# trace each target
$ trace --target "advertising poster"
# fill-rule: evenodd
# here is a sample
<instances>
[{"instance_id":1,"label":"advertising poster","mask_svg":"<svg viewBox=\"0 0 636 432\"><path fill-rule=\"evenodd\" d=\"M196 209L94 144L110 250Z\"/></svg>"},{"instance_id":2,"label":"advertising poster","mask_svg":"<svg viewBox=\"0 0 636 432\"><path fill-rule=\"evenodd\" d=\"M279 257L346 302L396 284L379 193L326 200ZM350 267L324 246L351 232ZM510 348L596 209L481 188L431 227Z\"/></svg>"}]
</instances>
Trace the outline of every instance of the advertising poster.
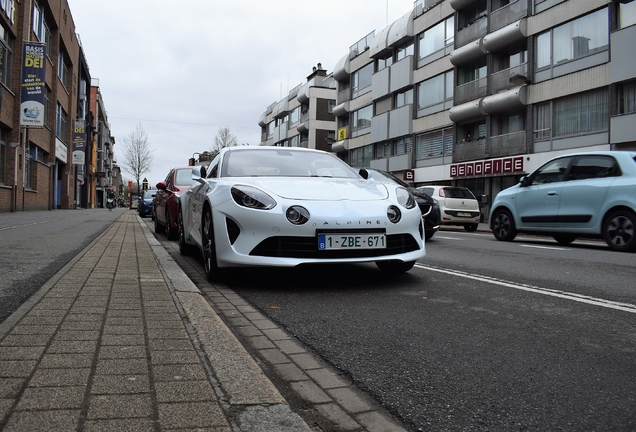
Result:
<instances>
[{"instance_id":1,"label":"advertising poster","mask_svg":"<svg viewBox=\"0 0 636 432\"><path fill-rule=\"evenodd\" d=\"M25 43L22 68L21 108L20 123L21 126L25 126L44 127L44 121L45 74L45 53L46 45L38 43Z\"/></svg>"},{"instance_id":2,"label":"advertising poster","mask_svg":"<svg viewBox=\"0 0 636 432\"><path fill-rule=\"evenodd\" d=\"M72 163L76 165L84 165L85 163L86 142L87 140L85 128L85 120L75 120L74 124L72 142Z\"/></svg>"}]
</instances>

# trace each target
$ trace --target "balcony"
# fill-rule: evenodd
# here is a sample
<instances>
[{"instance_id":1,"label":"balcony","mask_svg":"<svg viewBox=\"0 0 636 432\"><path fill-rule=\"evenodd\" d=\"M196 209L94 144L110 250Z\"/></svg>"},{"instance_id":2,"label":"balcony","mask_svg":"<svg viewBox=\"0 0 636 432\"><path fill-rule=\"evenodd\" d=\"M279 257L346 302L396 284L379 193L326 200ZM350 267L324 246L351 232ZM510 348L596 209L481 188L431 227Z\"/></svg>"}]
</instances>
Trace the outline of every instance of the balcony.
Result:
<instances>
[{"instance_id":1,"label":"balcony","mask_svg":"<svg viewBox=\"0 0 636 432\"><path fill-rule=\"evenodd\" d=\"M526 131L520 131L507 134L495 136L491 136L488 141L488 152L490 157L501 157L524 154L528 153L528 149L526 139Z\"/></svg>"},{"instance_id":2,"label":"balcony","mask_svg":"<svg viewBox=\"0 0 636 432\"><path fill-rule=\"evenodd\" d=\"M509 4L494 11L490 15L490 31L496 30L527 16L527 4L526 0L517 0Z\"/></svg>"},{"instance_id":3,"label":"balcony","mask_svg":"<svg viewBox=\"0 0 636 432\"><path fill-rule=\"evenodd\" d=\"M453 158L453 162L460 162L473 160L484 159L488 157L488 154L486 150L486 139L481 139L473 141L457 143L454 147Z\"/></svg>"},{"instance_id":4,"label":"balcony","mask_svg":"<svg viewBox=\"0 0 636 432\"><path fill-rule=\"evenodd\" d=\"M347 87L347 88L338 92L337 97L337 104L339 105L345 102L350 101L351 97L351 94L350 87Z\"/></svg>"},{"instance_id":5,"label":"balcony","mask_svg":"<svg viewBox=\"0 0 636 432\"><path fill-rule=\"evenodd\" d=\"M455 37L455 47L458 48L462 46L487 34L487 28L488 20L486 16L482 16L475 21L469 24L463 28L458 31Z\"/></svg>"},{"instance_id":6,"label":"balcony","mask_svg":"<svg viewBox=\"0 0 636 432\"><path fill-rule=\"evenodd\" d=\"M528 67L527 63L525 63L497 72L490 75L491 83L491 92L495 93L501 90L508 89L518 85L510 82L510 78L516 75L527 77L528 75Z\"/></svg>"},{"instance_id":7,"label":"balcony","mask_svg":"<svg viewBox=\"0 0 636 432\"><path fill-rule=\"evenodd\" d=\"M487 78L485 77L457 86L455 89L455 103L460 104L464 102L472 100L477 99L486 95L487 87Z\"/></svg>"}]
</instances>

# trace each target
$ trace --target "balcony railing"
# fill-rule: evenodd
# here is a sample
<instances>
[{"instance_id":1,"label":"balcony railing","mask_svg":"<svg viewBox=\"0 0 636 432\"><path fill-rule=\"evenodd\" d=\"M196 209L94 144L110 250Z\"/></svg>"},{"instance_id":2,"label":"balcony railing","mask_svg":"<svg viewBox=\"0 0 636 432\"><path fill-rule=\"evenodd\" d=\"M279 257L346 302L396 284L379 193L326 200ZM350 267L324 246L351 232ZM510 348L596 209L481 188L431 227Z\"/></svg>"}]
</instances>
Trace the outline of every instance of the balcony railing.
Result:
<instances>
[{"instance_id":1,"label":"balcony railing","mask_svg":"<svg viewBox=\"0 0 636 432\"><path fill-rule=\"evenodd\" d=\"M473 100L486 95L487 85L487 78L485 77L457 86L455 89L456 105L467 101Z\"/></svg>"},{"instance_id":2,"label":"balcony railing","mask_svg":"<svg viewBox=\"0 0 636 432\"><path fill-rule=\"evenodd\" d=\"M527 15L527 4L526 0L516 0L503 7L500 8L490 14L490 32L492 32L507 25L519 20Z\"/></svg>"},{"instance_id":3,"label":"balcony railing","mask_svg":"<svg viewBox=\"0 0 636 432\"><path fill-rule=\"evenodd\" d=\"M526 131L520 131L507 134L495 136L491 136L488 141L488 152L490 157L502 157L522 154L526 154L528 149L526 139Z\"/></svg>"},{"instance_id":4,"label":"balcony railing","mask_svg":"<svg viewBox=\"0 0 636 432\"><path fill-rule=\"evenodd\" d=\"M487 31L487 26L488 20L485 15L483 16L458 31L455 37L455 43L456 49L472 41L477 39L482 36L486 35Z\"/></svg>"},{"instance_id":5,"label":"balcony railing","mask_svg":"<svg viewBox=\"0 0 636 432\"><path fill-rule=\"evenodd\" d=\"M341 104L342 103L350 100L351 98L351 93L350 88L346 88L346 89L339 91L337 97L337 104Z\"/></svg>"},{"instance_id":6,"label":"balcony railing","mask_svg":"<svg viewBox=\"0 0 636 432\"><path fill-rule=\"evenodd\" d=\"M528 67L527 62L519 65L491 74L491 91L494 92L501 90L510 88L518 84L510 82L510 78L516 75L527 76Z\"/></svg>"},{"instance_id":7,"label":"balcony railing","mask_svg":"<svg viewBox=\"0 0 636 432\"><path fill-rule=\"evenodd\" d=\"M370 47L374 40L375 34L375 29L356 43L350 47L350 59L354 58L366 50Z\"/></svg>"},{"instance_id":8,"label":"balcony railing","mask_svg":"<svg viewBox=\"0 0 636 432\"><path fill-rule=\"evenodd\" d=\"M457 143L454 147L453 158L453 162L458 162L482 159L486 158L488 155L486 149L486 139L481 139L473 141Z\"/></svg>"}]
</instances>

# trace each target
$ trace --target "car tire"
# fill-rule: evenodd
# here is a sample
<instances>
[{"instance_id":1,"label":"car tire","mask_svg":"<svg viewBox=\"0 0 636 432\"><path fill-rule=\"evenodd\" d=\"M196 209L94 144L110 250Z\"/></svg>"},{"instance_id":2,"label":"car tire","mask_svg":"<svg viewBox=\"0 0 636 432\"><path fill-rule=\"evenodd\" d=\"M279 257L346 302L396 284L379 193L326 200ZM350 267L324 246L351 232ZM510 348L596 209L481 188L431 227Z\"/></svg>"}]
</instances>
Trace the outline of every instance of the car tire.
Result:
<instances>
[{"instance_id":1,"label":"car tire","mask_svg":"<svg viewBox=\"0 0 636 432\"><path fill-rule=\"evenodd\" d=\"M558 243L562 245L566 245L570 244L575 241L577 237L572 235L564 234L559 234L561 235L556 235L552 237L558 242L556 243Z\"/></svg>"},{"instance_id":2,"label":"car tire","mask_svg":"<svg viewBox=\"0 0 636 432\"><path fill-rule=\"evenodd\" d=\"M176 240L177 238L178 233L172 226L172 222L169 211L167 211L166 214L166 236L168 240Z\"/></svg>"},{"instance_id":3,"label":"car tire","mask_svg":"<svg viewBox=\"0 0 636 432\"><path fill-rule=\"evenodd\" d=\"M155 233L156 233L160 234L164 232L165 228L161 225L159 223L156 217L154 221L154 225Z\"/></svg>"},{"instance_id":4,"label":"car tire","mask_svg":"<svg viewBox=\"0 0 636 432\"><path fill-rule=\"evenodd\" d=\"M383 272L387 273L394 274L404 273L410 270L414 265L415 261L406 262L397 260L392 260L390 261L377 261L376 264L379 269Z\"/></svg>"},{"instance_id":5,"label":"car tire","mask_svg":"<svg viewBox=\"0 0 636 432\"><path fill-rule=\"evenodd\" d=\"M512 241L516 237L517 233L514 221L509 211L504 209L500 209L493 215L493 219L492 223L493 233L496 239L500 241Z\"/></svg>"},{"instance_id":6,"label":"car tire","mask_svg":"<svg viewBox=\"0 0 636 432\"><path fill-rule=\"evenodd\" d=\"M474 232L477 230L478 226L478 224L466 224L465 226L464 224L464 229L468 232Z\"/></svg>"},{"instance_id":7,"label":"car tire","mask_svg":"<svg viewBox=\"0 0 636 432\"><path fill-rule=\"evenodd\" d=\"M178 239L179 251L181 255L186 256L191 254L192 250L192 246L186 242L185 237L185 232L181 210L179 209L177 218L178 220Z\"/></svg>"},{"instance_id":8,"label":"car tire","mask_svg":"<svg viewBox=\"0 0 636 432\"><path fill-rule=\"evenodd\" d=\"M425 231L425 240L430 240L434 235L436 231L432 230L427 230L429 231Z\"/></svg>"},{"instance_id":9,"label":"car tire","mask_svg":"<svg viewBox=\"0 0 636 432\"><path fill-rule=\"evenodd\" d=\"M211 211L207 209L204 211L202 225L202 251L205 275L208 281L213 281L217 276L218 269L216 259L215 241L214 238L213 225Z\"/></svg>"},{"instance_id":10,"label":"car tire","mask_svg":"<svg viewBox=\"0 0 636 432\"><path fill-rule=\"evenodd\" d=\"M607 244L612 250L624 252L636 250L636 216L632 212L625 210L619 210L612 213L606 220L603 227L603 236Z\"/></svg>"}]
</instances>

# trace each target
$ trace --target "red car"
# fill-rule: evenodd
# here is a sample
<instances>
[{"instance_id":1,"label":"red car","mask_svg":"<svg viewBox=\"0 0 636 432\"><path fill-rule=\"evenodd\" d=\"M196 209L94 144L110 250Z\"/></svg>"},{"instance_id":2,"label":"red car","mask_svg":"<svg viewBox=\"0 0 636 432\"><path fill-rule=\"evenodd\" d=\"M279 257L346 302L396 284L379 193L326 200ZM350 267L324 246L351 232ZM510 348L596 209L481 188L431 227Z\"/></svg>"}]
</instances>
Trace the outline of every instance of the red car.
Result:
<instances>
[{"instance_id":1,"label":"red car","mask_svg":"<svg viewBox=\"0 0 636 432\"><path fill-rule=\"evenodd\" d=\"M178 167L171 169L165 180L156 184L156 194L153 206L155 230L156 233L166 233L168 239L173 240L177 238L178 232L178 202L179 196L186 192L194 182L192 179L193 166L186 167Z\"/></svg>"}]
</instances>

